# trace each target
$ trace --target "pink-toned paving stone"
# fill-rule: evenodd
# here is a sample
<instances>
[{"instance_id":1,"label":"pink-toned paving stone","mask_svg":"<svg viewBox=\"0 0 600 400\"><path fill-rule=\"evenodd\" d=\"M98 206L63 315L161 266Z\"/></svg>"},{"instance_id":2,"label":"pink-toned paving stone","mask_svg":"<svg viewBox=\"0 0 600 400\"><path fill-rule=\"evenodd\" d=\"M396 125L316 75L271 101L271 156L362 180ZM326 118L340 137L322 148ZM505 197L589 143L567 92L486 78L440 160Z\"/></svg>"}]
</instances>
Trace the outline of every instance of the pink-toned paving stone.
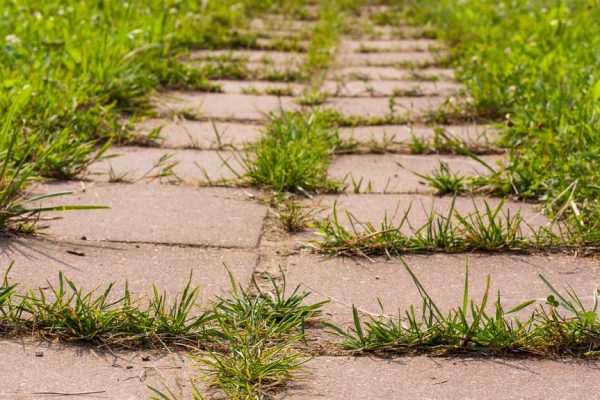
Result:
<instances>
[{"instance_id":1,"label":"pink-toned paving stone","mask_svg":"<svg viewBox=\"0 0 600 400\"><path fill-rule=\"evenodd\" d=\"M77 240L63 241L46 238L33 239L17 238L0 240L0 270L3 276L11 262L15 262L7 277L13 282L18 282L20 290L39 288L57 284L59 272L62 272L79 287L88 290L105 288L112 282L116 283L113 295L121 297L125 281L134 297L152 294L153 285L171 298L181 292L190 279L193 286L200 286L199 305L206 305L217 296L227 295L231 288L229 271L240 285L249 284L257 259L256 250L236 249L199 248L145 244L103 243Z\"/></svg>"},{"instance_id":2,"label":"pink-toned paving stone","mask_svg":"<svg viewBox=\"0 0 600 400\"><path fill-rule=\"evenodd\" d=\"M422 80L417 78L421 77L426 77L430 79L446 80L450 80L454 79L454 71L450 69L436 68L425 68L412 70L389 67L363 66L349 66L333 70L328 74L332 77L336 77L346 79L389 80Z\"/></svg>"},{"instance_id":3,"label":"pink-toned paving stone","mask_svg":"<svg viewBox=\"0 0 600 400\"><path fill-rule=\"evenodd\" d=\"M463 216L467 216L478 211L482 214L486 208L486 203L490 208L497 209L503 200L496 198L474 197L460 197L442 196L407 194L348 194L336 196L330 195L317 197L308 203L322 211L318 214L323 218L332 217L334 204L338 213L339 223L348 228L352 227L346 216L347 211L354 217L357 229L362 225L371 224L378 228L386 221L395 225L399 224L407 212L407 220L401 228L403 233L408 234L425 225L428 221L431 213L446 218L451 210ZM532 229L536 229L547 226L548 222L538 208L530 204L506 200L501 208L500 217L509 214L513 217L520 212L524 222L522 229L523 235L529 235Z\"/></svg>"},{"instance_id":4,"label":"pink-toned paving stone","mask_svg":"<svg viewBox=\"0 0 600 400\"><path fill-rule=\"evenodd\" d=\"M436 58L433 53L425 52L377 52L373 53L343 53L337 57L336 62L338 65L349 66L380 66L405 65L413 65L417 66L435 62Z\"/></svg>"},{"instance_id":5,"label":"pink-toned paving stone","mask_svg":"<svg viewBox=\"0 0 600 400\"><path fill-rule=\"evenodd\" d=\"M270 113L277 113L283 110L291 110L299 108L292 97L278 96L265 96L234 94L179 92L166 92L159 95L155 100L157 111L165 114L186 112L191 113L198 119L212 119L236 121L262 121L267 120Z\"/></svg>"},{"instance_id":6,"label":"pink-toned paving stone","mask_svg":"<svg viewBox=\"0 0 600 400\"><path fill-rule=\"evenodd\" d=\"M388 359L365 357L316 357L306 365L313 373L279 398L294 400L314 400L318 399L339 400L418 399L431 400L540 400L570 400L595 398L600 390L600 365L597 361L476 358L434 358L420 356Z\"/></svg>"},{"instance_id":7,"label":"pink-toned paving stone","mask_svg":"<svg viewBox=\"0 0 600 400\"><path fill-rule=\"evenodd\" d=\"M376 142L382 142L393 138L393 142L404 143L411 143L414 137L425 140L432 140L435 136L435 127L413 126L408 125L400 126L389 126L367 126L352 128L342 128L339 133L343 140L356 141L363 143ZM493 127L484 125L470 125L456 126L453 125L449 126L440 126L436 129L441 129L451 137L467 143L477 143L488 144L493 143L497 140L499 135L497 130Z\"/></svg>"},{"instance_id":8,"label":"pink-toned paving stone","mask_svg":"<svg viewBox=\"0 0 600 400\"><path fill-rule=\"evenodd\" d=\"M37 187L36 193L49 193L67 191L75 191L68 197L53 198L43 202L43 206L78 205L101 205L110 207L110 210L92 210L59 214L61 218L43 222L49 226L43 232L58 238L69 239L79 239L83 237L93 241L108 241L185 244L199 246L230 247L253 247L257 246L266 212L266 207L251 200L252 194L247 191L239 189L211 188L198 188L186 186L166 185L90 184L74 182L70 183L45 184Z\"/></svg>"},{"instance_id":9,"label":"pink-toned paving stone","mask_svg":"<svg viewBox=\"0 0 600 400\"><path fill-rule=\"evenodd\" d=\"M215 81L215 83L220 85L224 93L238 93L252 95L258 94L267 95L277 95L281 94L297 96L301 95L304 89L303 85L281 82L255 81Z\"/></svg>"},{"instance_id":10,"label":"pink-toned paving stone","mask_svg":"<svg viewBox=\"0 0 600 400\"><path fill-rule=\"evenodd\" d=\"M404 51L426 51L433 47L439 46L439 42L431 39L397 39L393 40L342 40L340 43L339 48L341 52L359 52L380 51L389 52L393 51L397 52Z\"/></svg>"},{"instance_id":11,"label":"pink-toned paving stone","mask_svg":"<svg viewBox=\"0 0 600 400\"><path fill-rule=\"evenodd\" d=\"M241 164L240 155L232 152L222 151L176 150L153 148L127 147L112 147L106 154L107 158L96 162L89 167L89 173L87 177L95 181L104 182L119 180L129 183L140 181L144 183L151 181L167 182L203 183L222 180L234 179L244 172ZM165 168L169 168L169 174L161 179L160 175Z\"/></svg>"},{"instance_id":12,"label":"pink-toned paving stone","mask_svg":"<svg viewBox=\"0 0 600 400\"><path fill-rule=\"evenodd\" d=\"M257 50L207 50L203 51L192 52L191 59L197 60L218 58L225 59L241 59L253 64L264 64L291 65L297 65L301 64L305 56L301 53Z\"/></svg>"},{"instance_id":13,"label":"pink-toned paving stone","mask_svg":"<svg viewBox=\"0 0 600 400\"><path fill-rule=\"evenodd\" d=\"M394 154L379 155L365 154L363 155L345 155L334 158L329 170L329 175L336 180L343 180L347 177L353 177L355 181L363 180L362 192L369 186L371 191L377 193L432 193L436 191L416 174L427 175L440 168L440 162L447 163L451 172L461 175L470 176L485 174L489 172L482 164L468 157L460 156L416 155ZM480 156L482 160L493 167L497 167L497 162L502 159L498 156ZM349 192L354 190L353 186L348 188ZM350 179L345 179L350 183Z\"/></svg>"},{"instance_id":14,"label":"pink-toned paving stone","mask_svg":"<svg viewBox=\"0 0 600 400\"><path fill-rule=\"evenodd\" d=\"M360 97L340 97L336 98L330 98L325 105L326 108L334 109L347 116L355 116L367 118L378 117L385 117L390 115L392 111L390 108L390 100L386 98ZM438 108L447 100L443 97L436 97L396 97L393 106L393 112L400 116L406 116L421 115Z\"/></svg>"},{"instance_id":15,"label":"pink-toned paving stone","mask_svg":"<svg viewBox=\"0 0 600 400\"><path fill-rule=\"evenodd\" d=\"M148 135L155 129L161 127L159 143L161 147L170 148L188 148L211 149L221 149L230 146L237 148L243 147L245 143L252 142L258 139L261 135L262 126L245 123L210 121L190 121L186 120L172 121L161 119L148 119L136 125L136 133L143 135Z\"/></svg>"},{"instance_id":16,"label":"pink-toned paving stone","mask_svg":"<svg viewBox=\"0 0 600 400\"><path fill-rule=\"evenodd\" d=\"M429 82L382 80L359 81L361 80L341 81L328 80L322 86L323 90L336 96L361 97L369 97L412 96L416 97L437 95L447 97L457 93L464 88L461 84L449 81Z\"/></svg>"},{"instance_id":17,"label":"pink-toned paving stone","mask_svg":"<svg viewBox=\"0 0 600 400\"><path fill-rule=\"evenodd\" d=\"M154 394L147 386L152 386L164 391L165 384L179 399L189 399L191 390L190 378L197 374L187 356L173 352L169 353L155 353L135 351L105 351L83 346L69 346L55 345L47 342L33 343L6 340L0 342L0 357L3 361L0 365L0 398L10 400L49 399L54 400L68 398L87 399L147 399Z\"/></svg>"},{"instance_id":18,"label":"pink-toned paving stone","mask_svg":"<svg viewBox=\"0 0 600 400\"><path fill-rule=\"evenodd\" d=\"M464 254L458 255L436 254L432 255L404 255L403 259L416 276L443 313L462 305L463 299L466 265L469 269L469 285L470 295L476 302L480 302L485 291L487 275L491 278L491 297L495 300L499 290L503 305L507 311L528 300L537 300L538 304L543 304L551 292L539 276L541 274L559 289L571 284L586 306L592 306L595 292L600 286L600 261L587 258L578 258L560 255L530 256L507 254ZM312 292L311 301L331 300L324 308L327 318L337 324L350 325L352 321L352 304L366 315L401 315L413 305L420 311L422 299L410 275L400 260L377 258L373 259L340 257L328 258L312 254L301 254L288 260L286 278L291 288L300 285L307 291ZM520 318L528 318L535 305L522 311ZM378 301L384 306L383 313ZM494 308L491 300L488 307Z\"/></svg>"}]
</instances>

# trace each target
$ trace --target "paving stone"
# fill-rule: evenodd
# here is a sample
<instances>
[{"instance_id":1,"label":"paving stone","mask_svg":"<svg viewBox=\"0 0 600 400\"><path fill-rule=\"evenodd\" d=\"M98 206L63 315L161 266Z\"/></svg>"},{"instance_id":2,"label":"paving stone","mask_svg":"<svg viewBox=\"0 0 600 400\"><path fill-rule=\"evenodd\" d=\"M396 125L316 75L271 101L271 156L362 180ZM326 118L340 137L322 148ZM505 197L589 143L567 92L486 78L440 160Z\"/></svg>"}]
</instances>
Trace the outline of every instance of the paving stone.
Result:
<instances>
[{"instance_id":1,"label":"paving stone","mask_svg":"<svg viewBox=\"0 0 600 400\"><path fill-rule=\"evenodd\" d=\"M413 65L417 66L429 63L435 62L436 58L433 53L425 52L376 52L374 53L342 53L336 58L336 62L338 65L349 66L375 66L408 65Z\"/></svg>"},{"instance_id":2,"label":"paving stone","mask_svg":"<svg viewBox=\"0 0 600 400\"><path fill-rule=\"evenodd\" d=\"M330 71L329 75L333 77L345 78L362 80L364 78L374 80L415 80L415 74L432 78L436 78L440 80L450 80L454 78L454 71L450 69L436 68L427 68L417 69L413 71L409 69L402 69L390 67L362 66L349 66Z\"/></svg>"},{"instance_id":3,"label":"paving stone","mask_svg":"<svg viewBox=\"0 0 600 400\"><path fill-rule=\"evenodd\" d=\"M415 399L472 400L492 399L497 400L540 400L572 400L596 397L600 387L600 364L596 361L566 361L554 360L470 358L433 358L420 356L389 359L338 357L317 357L305 365L314 372L288 392L282 395L281 399L300 400L318 399L341 400Z\"/></svg>"},{"instance_id":4,"label":"paving stone","mask_svg":"<svg viewBox=\"0 0 600 400\"><path fill-rule=\"evenodd\" d=\"M255 81L216 81L215 83L220 84L224 93L237 93L253 95L259 94L264 95L277 95L284 92L287 96L291 95L296 96L300 96L304 89L303 85L289 83L279 82Z\"/></svg>"},{"instance_id":5,"label":"paving stone","mask_svg":"<svg viewBox=\"0 0 600 400\"><path fill-rule=\"evenodd\" d=\"M188 148L211 149L218 149L224 146L232 146L236 148L241 148L246 143L256 141L261 135L262 126L245 123L210 121L190 121L186 120L178 121L172 121L161 119L148 119L136 125L136 133L143 135L148 135L155 129L162 127L160 134L162 140L159 141L161 147L170 148Z\"/></svg>"},{"instance_id":6,"label":"paving stone","mask_svg":"<svg viewBox=\"0 0 600 400\"><path fill-rule=\"evenodd\" d=\"M337 110L347 116L357 116L366 118L379 117L387 117L390 113L390 102L388 98L380 98L362 97L358 98L340 97L328 99L325 107ZM434 110L441 106L447 98L434 96L436 97L395 97L394 112L399 116L410 115L420 115L432 110Z\"/></svg>"},{"instance_id":7,"label":"paving stone","mask_svg":"<svg viewBox=\"0 0 600 400\"><path fill-rule=\"evenodd\" d=\"M155 100L158 111L167 114L171 113L190 112L200 119L210 119L248 121L259 121L266 120L269 113L276 113L283 109L290 110L298 108L292 97L263 96L236 94L206 93L167 92L162 94Z\"/></svg>"},{"instance_id":8,"label":"paving stone","mask_svg":"<svg viewBox=\"0 0 600 400\"><path fill-rule=\"evenodd\" d=\"M383 80L373 80L367 81L353 80L344 82L329 80L324 82L323 86L323 90L338 96L359 97L365 97L369 96L376 97L405 96L412 96L416 97L425 96L431 96L435 95L448 97L465 88L461 84L449 81L429 82L405 81Z\"/></svg>"},{"instance_id":9,"label":"paving stone","mask_svg":"<svg viewBox=\"0 0 600 400\"><path fill-rule=\"evenodd\" d=\"M434 254L430 255L406 255L402 257L443 313L462 305L466 265L469 264L469 288L471 298L480 302L485 290L487 275L491 277L491 292L493 299L489 304L490 308L499 290L503 306L508 310L528 300L536 300L542 305L551 292L540 278L540 273L556 287L561 289L570 284L581 297L587 307L592 305L594 292L600 287L600 261L589 258L579 258L558 255L540 256L476 254L461 255ZM301 284L305 290L312 292L311 301L332 300L323 309L334 323L349 325L352 321L352 304L365 313L382 314L378 298L384 306L384 314L396 316L414 304L419 310L423 301L411 277L399 260L337 257L328 259L311 253L292 257L288 262L286 277L291 288ZM526 318L530 316L532 308L527 308L518 317Z\"/></svg>"},{"instance_id":10,"label":"paving stone","mask_svg":"<svg viewBox=\"0 0 600 400\"><path fill-rule=\"evenodd\" d=\"M84 236L90 241L112 241L185 244L201 246L246 247L255 247L258 242L263 221L266 214L266 207L248 199L248 191L237 189L213 188L199 188L170 185L137 185L93 184L86 186L81 182L66 183L45 184L37 187L35 193L51 193L71 190L76 192L68 197L53 198L43 202L43 206L74 205L102 205L112 207L108 210L92 210L57 214L63 218L47 221L48 228L42 231L59 238L70 239L78 239ZM54 214L46 217L58 216Z\"/></svg>"},{"instance_id":11,"label":"paving stone","mask_svg":"<svg viewBox=\"0 0 600 400\"><path fill-rule=\"evenodd\" d=\"M384 192L389 193L433 193L434 191L424 180L414 173L426 175L439 168L441 161L446 162L453 173L470 176L485 174L489 171L478 162L467 157L459 156L409 155L395 154L375 155L368 154L364 155L347 155L336 157L329 168L329 174L333 179L342 180L350 174L356 180L363 180L363 191L369 183L372 191L376 193ZM480 158L490 165L495 166L499 156L483 156ZM354 190L350 186L349 191Z\"/></svg>"},{"instance_id":12,"label":"paving stone","mask_svg":"<svg viewBox=\"0 0 600 400\"><path fill-rule=\"evenodd\" d=\"M340 132L342 139L356 141L363 143L374 142L381 142L388 140L392 137L395 142L404 143L411 143L413 136L426 140L430 140L434 138L434 128L419 126L391 126L370 126L351 128L343 128ZM499 136L497 130L490 126L480 125L467 125L463 126L439 126L446 132L452 136L466 143L476 143L487 144L495 142Z\"/></svg>"},{"instance_id":13,"label":"paving stone","mask_svg":"<svg viewBox=\"0 0 600 400\"><path fill-rule=\"evenodd\" d=\"M339 46L339 51L345 52L382 51L388 52L395 51L426 51L433 47L439 46L441 42L429 39L396 39L394 40L342 40Z\"/></svg>"},{"instance_id":14,"label":"paving stone","mask_svg":"<svg viewBox=\"0 0 600 400\"><path fill-rule=\"evenodd\" d=\"M199 60L203 59L220 58L228 58L245 60L249 63L256 64L298 65L302 63L305 56L301 53L275 51L253 50L205 50L201 51L196 51L191 54L191 59L195 59Z\"/></svg>"},{"instance_id":15,"label":"paving stone","mask_svg":"<svg viewBox=\"0 0 600 400\"><path fill-rule=\"evenodd\" d=\"M153 285L171 297L180 292L188 282L191 273L192 284L201 288L199 299L201 305L206 305L217 296L227 295L231 288L228 270L242 286L250 283L252 273L257 260L256 250L228 249L209 249L145 244L105 243L94 243L87 241L61 241L45 238L30 239L26 238L9 238L0 240L0 270L3 274L10 263L15 262L9 274L10 281L19 283L21 289L35 289L57 284L60 270L80 287L90 290L97 288L104 288L113 281L116 285L114 295L119 296L126 281L131 292L136 296L151 295Z\"/></svg>"},{"instance_id":16,"label":"paving stone","mask_svg":"<svg viewBox=\"0 0 600 400\"><path fill-rule=\"evenodd\" d=\"M307 51L309 44L308 35L297 34L290 34L286 32L272 31L267 31L265 32L260 32L259 35L260 37L256 40L256 44L260 47L265 48L276 48L276 46L281 46L282 42L287 42L286 45L293 43L298 46L298 50L303 53Z\"/></svg>"},{"instance_id":17,"label":"paving stone","mask_svg":"<svg viewBox=\"0 0 600 400\"><path fill-rule=\"evenodd\" d=\"M442 196L410 194L347 194L338 196L330 195L316 197L311 204L322 208L321 216L325 217L331 214L334 203L337 203L338 215L344 216L346 209L362 224L371 223L375 226L380 226L385 218L396 224L400 222L406 211L409 210L408 221L413 228L418 228L427 223L429 215L432 210L438 215L447 216L453 201L452 196ZM510 212L513 217L519 211L524 219L531 227L536 228L547 225L547 220L539 211L539 207L526 203L506 200L502 208L502 213ZM477 197L457 197L454 203L454 210L462 215L467 215L477 210L484 212L486 202L490 207L498 208L502 200L498 198ZM406 233L411 232L407 223L402 229ZM345 217L339 221L344 225L349 226ZM523 227L523 234L529 233L530 229Z\"/></svg>"},{"instance_id":18,"label":"paving stone","mask_svg":"<svg viewBox=\"0 0 600 400\"><path fill-rule=\"evenodd\" d=\"M235 179L238 175L243 173L239 154L225 151L173 150L154 148L126 147L114 147L105 153L108 158L96 162L89 167L89 178L99 182L122 181L121 183L128 183L153 181L178 183L181 181L193 184L200 182L215 181L226 179ZM169 168L174 175L161 178L157 178L165 168ZM169 157L163 161L164 157Z\"/></svg>"},{"instance_id":19,"label":"paving stone","mask_svg":"<svg viewBox=\"0 0 600 400\"><path fill-rule=\"evenodd\" d=\"M190 378L195 372L184 355L176 353L164 354L140 352L121 352L109 351L105 352L88 347L54 345L46 343L27 343L12 341L0 341L0 357L3 361L0 366L0 398L13 400L28 399L49 399L53 400L66 398L89 399L103 398L128 400L149 398L153 393L148 389L148 385L164 390L163 383L180 399L190 399L189 393L191 389Z\"/></svg>"}]
</instances>

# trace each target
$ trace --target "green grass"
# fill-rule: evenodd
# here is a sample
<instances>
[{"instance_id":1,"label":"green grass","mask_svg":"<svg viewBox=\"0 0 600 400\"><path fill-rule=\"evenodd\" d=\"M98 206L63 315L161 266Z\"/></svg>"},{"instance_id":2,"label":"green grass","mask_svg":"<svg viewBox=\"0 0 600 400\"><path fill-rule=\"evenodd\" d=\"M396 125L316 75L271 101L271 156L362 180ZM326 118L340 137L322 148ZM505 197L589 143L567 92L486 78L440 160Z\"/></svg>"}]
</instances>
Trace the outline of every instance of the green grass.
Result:
<instances>
[{"instance_id":1,"label":"green grass","mask_svg":"<svg viewBox=\"0 0 600 400\"><path fill-rule=\"evenodd\" d=\"M310 293L300 292L298 287L291 293L287 292L285 277L279 282L268 276L272 285L269 292L261 291L256 285L256 294L248 293L231 278L231 294L226 297L216 297L208 307L198 304L200 288L191 285L191 280L174 296L168 297L155 285L147 297L133 298L126 282L122 292L116 292L114 283L94 290L85 290L59 272L57 285L25 292L18 284L10 282L7 277L13 265L10 265L0 286L0 337L37 336L64 342L76 342L120 348L194 348L198 354L194 357L205 380L232 399L262 398L280 389L300 372L307 358L292 347L304 339L305 325L319 316L324 302L313 303L307 300ZM175 398L171 393L151 388L156 398ZM196 388L193 394L198 398L202 397Z\"/></svg>"},{"instance_id":2,"label":"green grass","mask_svg":"<svg viewBox=\"0 0 600 400\"><path fill-rule=\"evenodd\" d=\"M438 37L448 43L453 63L472 97L467 110L474 117L504 121L502 144L509 149L509 164L495 184L495 192L502 194L513 194L522 198L544 202L553 214L570 222L582 242L597 242L600 237L600 174L596 167L600 154L600 58L600 24L600 4L591 0L557 1L527 0L516 2L506 0L490 1L425 0L408 2L404 5L405 12L414 22L431 24Z\"/></svg>"},{"instance_id":3,"label":"green grass","mask_svg":"<svg viewBox=\"0 0 600 400\"><path fill-rule=\"evenodd\" d=\"M500 292L494 301L490 288L490 279L488 275L485 291L480 301L472 300L469 291L468 266L465 275L463 304L444 313L408 265L404 264L422 298L422 305L412 305L395 317L384 316L383 309L381 317L369 317L365 320L361 318L357 309L353 309L354 327L348 332L332 325L331 329L344 338L344 347L355 352L407 353L419 351L440 354L477 354L494 355L521 354L552 357L559 356L597 356L600 349L600 322L597 313L599 291L595 290L593 295L594 301L591 307L585 307L581 299L571 287L561 293L540 275L550 293L545 303L532 308L536 300L528 300L509 310L504 309ZM521 316L533 308L529 316Z\"/></svg>"},{"instance_id":4,"label":"green grass","mask_svg":"<svg viewBox=\"0 0 600 400\"><path fill-rule=\"evenodd\" d=\"M426 222L419 226L414 226L409 217L412 213L412 204L400 215L386 216L379 226L361 223L347 210L345 214L348 223L343 223L338 214L337 204L334 204L332 216L315 223L323 240L311 242L310 246L320 252L330 255L359 256L395 256L403 254L436 252L457 253L477 251L516 251L521 252L554 247L559 248L568 247L569 243L564 237L569 232L563 232L559 226L552 225L536 228L529 226L520 213L511 213L502 201L495 207L484 201L484 206L478 207L474 204L474 211L462 215L455 208L454 198L446 214L440 214L433 211L426 211Z\"/></svg>"},{"instance_id":5,"label":"green grass","mask_svg":"<svg viewBox=\"0 0 600 400\"><path fill-rule=\"evenodd\" d=\"M327 175L327 169L330 163L330 158L339 142L339 136L337 130L329 126L322 112L316 111L308 114L289 112L284 112L280 115L272 116L261 138L251 150L247 152L242 161L245 171L243 178L254 186L270 188L276 192L306 193L311 192L330 192L339 190L340 184L329 179Z\"/></svg>"}]
</instances>

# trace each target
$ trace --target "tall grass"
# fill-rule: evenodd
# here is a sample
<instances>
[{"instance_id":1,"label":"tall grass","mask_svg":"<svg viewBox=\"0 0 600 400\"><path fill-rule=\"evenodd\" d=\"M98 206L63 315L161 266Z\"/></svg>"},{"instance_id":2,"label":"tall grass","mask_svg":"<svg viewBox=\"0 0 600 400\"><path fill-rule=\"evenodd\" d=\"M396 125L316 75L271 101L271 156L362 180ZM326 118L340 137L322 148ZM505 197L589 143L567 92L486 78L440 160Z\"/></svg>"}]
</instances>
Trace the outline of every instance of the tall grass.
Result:
<instances>
[{"instance_id":1,"label":"tall grass","mask_svg":"<svg viewBox=\"0 0 600 400\"><path fill-rule=\"evenodd\" d=\"M581 234L582 240L597 241L600 237L600 174L597 167L600 156L600 23L600 4L594 0L561 1L557 0L418 0L404 3L404 8L414 22L432 24L440 38L449 43L454 64L472 96L470 112L480 117L504 121L502 142L509 150L510 163L501 182L496 182L496 191L503 193L514 193L521 197L545 202L557 216L568 218Z\"/></svg>"}]
</instances>

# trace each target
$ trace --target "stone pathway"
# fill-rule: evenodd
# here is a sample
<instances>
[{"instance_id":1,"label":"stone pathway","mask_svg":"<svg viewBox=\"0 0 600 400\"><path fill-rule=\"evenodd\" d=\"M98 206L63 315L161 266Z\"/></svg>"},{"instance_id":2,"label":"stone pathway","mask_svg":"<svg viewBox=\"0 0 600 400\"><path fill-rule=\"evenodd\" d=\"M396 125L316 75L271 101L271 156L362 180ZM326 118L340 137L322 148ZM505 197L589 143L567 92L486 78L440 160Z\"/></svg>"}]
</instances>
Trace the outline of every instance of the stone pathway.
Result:
<instances>
[{"instance_id":1,"label":"stone pathway","mask_svg":"<svg viewBox=\"0 0 600 400\"><path fill-rule=\"evenodd\" d=\"M144 295L154 283L166 291L177 291L193 272L193 283L202 286L202 302L227 294L231 284L224 263L239 283L250 285L251 276L284 268L290 286L300 285L313 293L312 300L331 300L325 307L325 318L344 327L351 322L351 305L370 313L379 313L378 298L392 312L420 301L409 275L397 259L323 258L299 247L312 233L290 235L277 227L272 210L261 200L269 194L246 188L199 187L199 183L233 178L241 168L234 154L246 143L256 141L269 112L301 109L295 99L306 89L302 83L220 80L224 93L162 93L155 102L162 117L145 121L137 129L143 135L162 125L160 147L113 147L109 153L123 155L95 163L83 181L40 184L38 192L73 190L68 203L108 205L112 209L69 213L41 223L43 236L0 240L0 266L16 261L9 278L34 288L56 282L58 270L88 289L127 280L134 295ZM341 41L334 65L319 88L330 95L324 107L362 118L383 117L389 114L389 97L394 95L396 112L412 117L414 124L343 128L342 139L358 144L356 154L336 155L328 172L333 179L363 181L358 190L349 184L343 194L318 196L304 202L328 216L335 201L340 210L348 210L362 223L380 224L383 218L408 209L413 225L422 224L431 208L442 214L450 208L450 197L437 197L413 172L427 174L443 161L466 175L484 173L481 165L465 157L448 155L411 155L406 149L413 137L431 141L435 128L423 125L421 117L462 88L450 70L436 66L438 43L427 39L397 38L390 29L379 29L366 35L351 35ZM391 359L317 355L307 365L314 372L295 384L282 398L299 399L373 399L377 398L470 399L556 399L595 398L600 388L600 370L595 362L442 358L420 356ZM182 399L189 395L189 379L197 374L185 353L108 352L85 347L23 341L0 340L0 399L109 398L129 399L148 398L147 385L167 385ZM466 259L470 260L472 291L476 297L482 293L486 274L491 275L494 289L502 291L507 307L533 297L542 301L548 293L537 276L541 273L558 286L569 283L590 303L593 291L600 286L600 264L594 260L558 255L434 255L409 256L406 260L444 309L461 303ZM194 64L210 58L227 57L242 59L251 68L296 68L306 55L299 53L219 50L192 54ZM497 134L488 126L469 125L444 127L460 139L489 148ZM547 222L532 205L508 201L506 208L521 212L531 226L542 226ZM301 36L305 23L284 21L265 41L285 34ZM464 214L483 204L483 198L457 198L456 208ZM385 139L392 143L382 155L368 150ZM490 164L503 161L502 153L481 156ZM160 171L177 160L171 174L159 179Z\"/></svg>"}]
</instances>

